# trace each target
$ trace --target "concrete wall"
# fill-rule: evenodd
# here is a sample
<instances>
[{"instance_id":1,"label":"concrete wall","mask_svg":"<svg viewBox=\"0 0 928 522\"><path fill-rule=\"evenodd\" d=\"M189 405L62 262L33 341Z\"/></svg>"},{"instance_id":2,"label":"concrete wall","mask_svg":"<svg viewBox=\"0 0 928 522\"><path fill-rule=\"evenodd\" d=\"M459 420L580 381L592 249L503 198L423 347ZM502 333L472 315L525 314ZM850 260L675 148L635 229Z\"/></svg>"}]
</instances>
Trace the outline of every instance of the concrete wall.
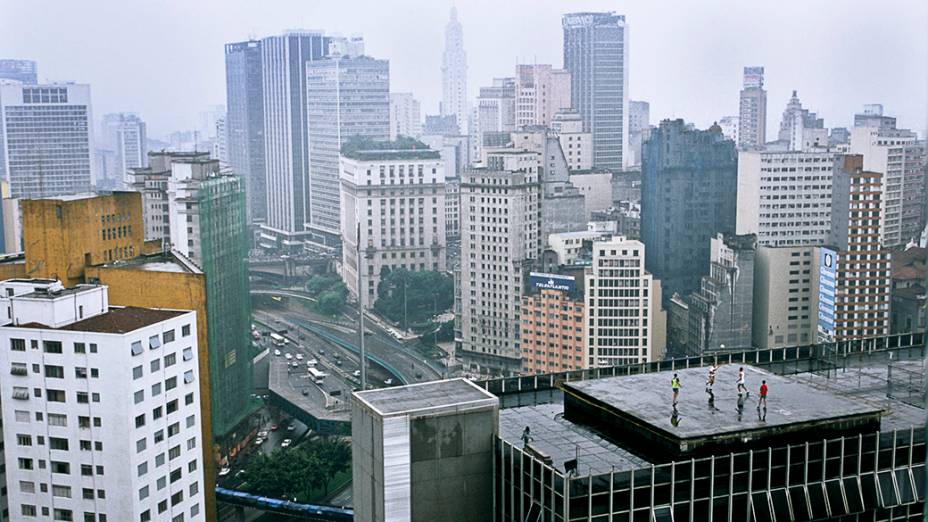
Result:
<instances>
[{"instance_id":1,"label":"concrete wall","mask_svg":"<svg viewBox=\"0 0 928 522\"><path fill-rule=\"evenodd\" d=\"M611 172L592 172L588 173L572 173L570 176L570 181L585 197L585 202L586 220L590 219L592 212L604 211L613 205L613 199L612 176Z\"/></svg>"}]
</instances>

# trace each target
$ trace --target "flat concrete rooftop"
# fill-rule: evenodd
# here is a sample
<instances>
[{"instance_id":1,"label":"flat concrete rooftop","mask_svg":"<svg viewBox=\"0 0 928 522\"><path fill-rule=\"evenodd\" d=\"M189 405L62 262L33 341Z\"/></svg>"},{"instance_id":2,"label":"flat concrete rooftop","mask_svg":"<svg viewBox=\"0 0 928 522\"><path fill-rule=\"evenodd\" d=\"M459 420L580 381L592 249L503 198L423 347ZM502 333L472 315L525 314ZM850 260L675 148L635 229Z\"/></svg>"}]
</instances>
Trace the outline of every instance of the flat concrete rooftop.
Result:
<instances>
[{"instance_id":1,"label":"flat concrete rooftop","mask_svg":"<svg viewBox=\"0 0 928 522\"><path fill-rule=\"evenodd\" d=\"M396 387L363 391L353 393L356 399L382 415L387 415L420 412L426 410L459 409L471 407L494 406L499 399L465 379L450 379Z\"/></svg>"},{"instance_id":2,"label":"flat concrete rooftop","mask_svg":"<svg viewBox=\"0 0 928 522\"><path fill-rule=\"evenodd\" d=\"M679 455L705 450L717 450L726 446L757 442L768 438L814 438L830 431L852 432L878 429L882 409L880 405L807 384L799 380L777 375L753 366L744 366L749 395L739 398L736 387L739 365L723 365L718 371L713 394L704 391L708 367L563 383L565 417L570 421L594 426L610 438L623 441L643 452L655 450L675 452ZM680 398L676 410L672 404L671 378L676 372L681 380ZM769 388L768 407L759 409L758 389L764 379Z\"/></svg>"}]
</instances>

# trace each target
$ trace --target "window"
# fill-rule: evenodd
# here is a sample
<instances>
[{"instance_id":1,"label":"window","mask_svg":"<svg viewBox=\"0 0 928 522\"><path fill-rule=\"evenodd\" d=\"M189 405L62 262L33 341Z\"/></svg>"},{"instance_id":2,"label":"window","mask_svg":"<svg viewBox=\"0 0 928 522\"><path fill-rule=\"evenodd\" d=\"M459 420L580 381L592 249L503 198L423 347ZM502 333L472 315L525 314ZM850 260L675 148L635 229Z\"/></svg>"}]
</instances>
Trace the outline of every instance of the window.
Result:
<instances>
[{"instance_id":1,"label":"window","mask_svg":"<svg viewBox=\"0 0 928 522\"><path fill-rule=\"evenodd\" d=\"M151 350L156 349L161 347L161 340L160 336L156 335L149 337L149 345Z\"/></svg>"},{"instance_id":2,"label":"window","mask_svg":"<svg viewBox=\"0 0 928 522\"><path fill-rule=\"evenodd\" d=\"M145 450L147 446L147 439L143 437L143 438L137 440L136 445L136 449L137 453L139 453Z\"/></svg>"},{"instance_id":3,"label":"window","mask_svg":"<svg viewBox=\"0 0 928 522\"><path fill-rule=\"evenodd\" d=\"M14 386L13 388L12 395L13 399L22 400L28 400L30 397L28 387Z\"/></svg>"},{"instance_id":4,"label":"window","mask_svg":"<svg viewBox=\"0 0 928 522\"><path fill-rule=\"evenodd\" d=\"M90 440L80 440L79 443L80 450L85 451L91 451L92 448Z\"/></svg>"},{"instance_id":5,"label":"window","mask_svg":"<svg viewBox=\"0 0 928 522\"><path fill-rule=\"evenodd\" d=\"M70 465L68 462L58 461L51 461L51 469L50 467L52 473L65 474L70 474Z\"/></svg>"},{"instance_id":6,"label":"window","mask_svg":"<svg viewBox=\"0 0 928 522\"><path fill-rule=\"evenodd\" d=\"M46 392L46 397L48 402L65 402L65 392L62 390L48 389Z\"/></svg>"},{"instance_id":7,"label":"window","mask_svg":"<svg viewBox=\"0 0 928 522\"><path fill-rule=\"evenodd\" d=\"M190 428L194 426L195 422L195 415L191 415L186 418L186 427Z\"/></svg>"},{"instance_id":8,"label":"window","mask_svg":"<svg viewBox=\"0 0 928 522\"><path fill-rule=\"evenodd\" d=\"M179 423L175 422L168 427L168 436L170 437L174 436L178 434L180 430L179 425Z\"/></svg>"},{"instance_id":9,"label":"window","mask_svg":"<svg viewBox=\"0 0 928 522\"><path fill-rule=\"evenodd\" d=\"M194 375L192 370L189 370L184 373L184 382L188 384L193 382L194 380Z\"/></svg>"},{"instance_id":10,"label":"window","mask_svg":"<svg viewBox=\"0 0 928 522\"><path fill-rule=\"evenodd\" d=\"M97 353L97 344L93 343L90 343L89 345L90 349L90 353Z\"/></svg>"},{"instance_id":11,"label":"window","mask_svg":"<svg viewBox=\"0 0 928 522\"><path fill-rule=\"evenodd\" d=\"M182 337L185 337L190 335L191 329L190 325L183 325L181 329L181 333Z\"/></svg>"},{"instance_id":12,"label":"window","mask_svg":"<svg viewBox=\"0 0 928 522\"><path fill-rule=\"evenodd\" d=\"M17 446L32 446L32 439L31 435L23 434L17 434L16 439L17 437Z\"/></svg>"},{"instance_id":13,"label":"window","mask_svg":"<svg viewBox=\"0 0 928 522\"><path fill-rule=\"evenodd\" d=\"M33 464L33 460L29 458L18 458L18 468L22 470L30 470L34 469Z\"/></svg>"},{"instance_id":14,"label":"window","mask_svg":"<svg viewBox=\"0 0 928 522\"><path fill-rule=\"evenodd\" d=\"M140 428L144 426L146 422L145 415L146 414L141 414L135 417L135 426L136 428Z\"/></svg>"},{"instance_id":15,"label":"window","mask_svg":"<svg viewBox=\"0 0 928 522\"><path fill-rule=\"evenodd\" d=\"M86 347L84 343L81 343L75 342L73 346L74 346L74 353L79 353L81 354L86 353Z\"/></svg>"},{"instance_id":16,"label":"window","mask_svg":"<svg viewBox=\"0 0 928 522\"><path fill-rule=\"evenodd\" d=\"M185 395L185 405L189 405L193 404L194 400L194 396L193 392L192 392Z\"/></svg>"},{"instance_id":17,"label":"window","mask_svg":"<svg viewBox=\"0 0 928 522\"><path fill-rule=\"evenodd\" d=\"M60 414L48 413L48 422L49 426L54 426L67 427L67 418L65 414Z\"/></svg>"},{"instance_id":18,"label":"window","mask_svg":"<svg viewBox=\"0 0 928 522\"><path fill-rule=\"evenodd\" d=\"M158 443L164 440L164 430L159 429L154 433L153 438L155 443Z\"/></svg>"},{"instance_id":19,"label":"window","mask_svg":"<svg viewBox=\"0 0 928 522\"><path fill-rule=\"evenodd\" d=\"M95 496L94 493L94 489L90 488L82 488L82 498L85 499L89 500L93 500Z\"/></svg>"},{"instance_id":20,"label":"window","mask_svg":"<svg viewBox=\"0 0 928 522\"><path fill-rule=\"evenodd\" d=\"M69 451L69 443L68 439L64 438L54 437L49 437L49 446L51 450Z\"/></svg>"},{"instance_id":21,"label":"window","mask_svg":"<svg viewBox=\"0 0 928 522\"><path fill-rule=\"evenodd\" d=\"M50 365L45 365L45 377L50 378L64 378L64 371L62 366Z\"/></svg>"},{"instance_id":22,"label":"window","mask_svg":"<svg viewBox=\"0 0 928 522\"><path fill-rule=\"evenodd\" d=\"M179 491L171 495L171 504L172 506L177 504L183 501L184 495L183 496L183 491ZM173 476L173 472L172 475L172 484L174 481ZM178 472L181 470L177 470Z\"/></svg>"},{"instance_id":23,"label":"window","mask_svg":"<svg viewBox=\"0 0 928 522\"><path fill-rule=\"evenodd\" d=\"M158 510L159 514L162 513L167 510L168 506L167 505L167 500L164 500L158 503Z\"/></svg>"},{"instance_id":24,"label":"window","mask_svg":"<svg viewBox=\"0 0 928 522\"><path fill-rule=\"evenodd\" d=\"M160 395L162 390L162 385L160 382L152 385L151 389L151 393L152 397Z\"/></svg>"},{"instance_id":25,"label":"window","mask_svg":"<svg viewBox=\"0 0 928 522\"><path fill-rule=\"evenodd\" d=\"M71 498L71 487L62 485L58 485L52 484L52 495L56 497Z\"/></svg>"},{"instance_id":26,"label":"window","mask_svg":"<svg viewBox=\"0 0 928 522\"><path fill-rule=\"evenodd\" d=\"M175 364L176 362L176 353L172 353L164 357L164 367L167 368Z\"/></svg>"},{"instance_id":27,"label":"window","mask_svg":"<svg viewBox=\"0 0 928 522\"><path fill-rule=\"evenodd\" d=\"M59 521L69 522L73 522L73 514L71 510L65 509L61 509L57 508L53 510L54 520Z\"/></svg>"},{"instance_id":28,"label":"window","mask_svg":"<svg viewBox=\"0 0 928 522\"><path fill-rule=\"evenodd\" d=\"M37 516L36 506L25 504L21 504L21 514L24 516L33 517Z\"/></svg>"},{"instance_id":29,"label":"window","mask_svg":"<svg viewBox=\"0 0 928 522\"><path fill-rule=\"evenodd\" d=\"M19 481L20 491L24 493L35 494L35 483L31 481Z\"/></svg>"},{"instance_id":30,"label":"window","mask_svg":"<svg viewBox=\"0 0 928 522\"><path fill-rule=\"evenodd\" d=\"M173 329L167 331L163 333L163 343L166 344L170 342L173 342L175 338L175 332Z\"/></svg>"},{"instance_id":31,"label":"window","mask_svg":"<svg viewBox=\"0 0 928 522\"><path fill-rule=\"evenodd\" d=\"M188 473L192 473L197 470L197 462L196 460L192 460L188 462ZM191 495L194 494L193 490L192 492L191 490Z\"/></svg>"},{"instance_id":32,"label":"window","mask_svg":"<svg viewBox=\"0 0 928 522\"><path fill-rule=\"evenodd\" d=\"M193 437L187 440L187 449L190 450L196 447L196 439L197 438Z\"/></svg>"},{"instance_id":33,"label":"window","mask_svg":"<svg viewBox=\"0 0 928 522\"><path fill-rule=\"evenodd\" d=\"M165 390L168 391L174 389L177 385L177 381L176 377L171 377L165 381Z\"/></svg>"},{"instance_id":34,"label":"window","mask_svg":"<svg viewBox=\"0 0 928 522\"><path fill-rule=\"evenodd\" d=\"M148 471L148 465L147 461L142 463L137 466L137 475L140 477L145 475Z\"/></svg>"},{"instance_id":35,"label":"window","mask_svg":"<svg viewBox=\"0 0 928 522\"><path fill-rule=\"evenodd\" d=\"M134 393L134 403L137 404L144 401L145 397L144 394L144 390L139 390L135 392Z\"/></svg>"},{"instance_id":36,"label":"window","mask_svg":"<svg viewBox=\"0 0 928 522\"><path fill-rule=\"evenodd\" d=\"M158 419L162 417L163 415L163 409L160 405L152 410L152 418L154 419ZM167 413L171 413L170 411Z\"/></svg>"},{"instance_id":37,"label":"window","mask_svg":"<svg viewBox=\"0 0 928 522\"><path fill-rule=\"evenodd\" d=\"M139 500L143 500L147 498L149 495L149 488L147 485L139 489Z\"/></svg>"},{"instance_id":38,"label":"window","mask_svg":"<svg viewBox=\"0 0 928 522\"><path fill-rule=\"evenodd\" d=\"M84 367L75 367L75 378L80 379L86 379L87 377L87 369Z\"/></svg>"},{"instance_id":39,"label":"window","mask_svg":"<svg viewBox=\"0 0 928 522\"><path fill-rule=\"evenodd\" d=\"M150 364L150 368L152 373L156 372L161 369L160 368L160 359L154 359L156 360L152 360Z\"/></svg>"},{"instance_id":40,"label":"window","mask_svg":"<svg viewBox=\"0 0 928 522\"><path fill-rule=\"evenodd\" d=\"M167 476L163 476L158 478L156 485L159 491L163 489L167 486Z\"/></svg>"},{"instance_id":41,"label":"window","mask_svg":"<svg viewBox=\"0 0 928 522\"><path fill-rule=\"evenodd\" d=\"M178 445L169 449L168 456L168 460L172 460L180 456L181 449L179 445Z\"/></svg>"},{"instance_id":42,"label":"window","mask_svg":"<svg viewBox=\"0 0 928 522\"><path fill-rule=\"evenodd\" d=\"M12 351L25 351L25 340L21 339L11 338L10 341L10 347Z\"/></svg>"},{"instance_id":43,"label":"window","mask_svg":"<svg viewBox=\"0 0 928 522\"><path fill-rule=\"evenodd\" d=\"M93 474L93 466L88 464L82 464L81 467L81 475L84 476L92 476Z\"/></svg>"},{"instance_id":44,"label":"window","mask_svg":"<svg viewBox=\"0 0 928 522\"><path fill-rule=\"evenodd\" d=\"M131 352L134 357L143 353L143 349L141 341L134 341L131 345Z\"/></svg>"},{"instance_id":45,"label":"window","mask_svg":"<svg viewBox=\"0 0 928 522\"><path fill-rule=\"evenodd\" d=\"M86 392L76 392L76 396L78 404L87 404L89 401L88 393Z\"/></svg>"},{"instance_id":46,"label":"window","mask_svg":"<svg viewBox=\"0 0 928 522\"><path fill-rule=\"evenodd\" d=\"M182 357L184 361L188 361L192 359L193 358L192 347L188 347L183 349L183 355Z\"/></svg>"},{"instance_id":47,"label":"window","mask_svg":"<svg viewBox=\"0 0 928 522\"><path fill-rule=\"evenodd\" d=\"M45 353L60 354L62 353L62 343L59 341L43 341L43 350Z\"/></svg>"},{"instance_id":48,"label":"window","mask_svg":"<svg viewBox=\"0 0 928 522\"><path fill-rule=\"evenodd\" d=\"M30 423L30 412L22 410L15 410L15 418L16 422L26 423Z\"/></svg>"},{"instance_id":49,"label":"window","mask_svg":"<svg viewBox=\"0 0 928 522\"><path fill-rule=\"evenodd\" d=\"M143 369L141 365L134 367L132 371L133 373L133 379L136 380L142 377L143 375Z\"/></svg>"},{"instance_id":50,"label":"window","mask_svg":"<svg viewBox=\"0 0 928 522\"><path fill-rule=\"evenodd\" d=\"M147 511L142 512L140 516L140 522L151 522L151 514L150 510L145 510Z\"/></svg>"}]
</instances>

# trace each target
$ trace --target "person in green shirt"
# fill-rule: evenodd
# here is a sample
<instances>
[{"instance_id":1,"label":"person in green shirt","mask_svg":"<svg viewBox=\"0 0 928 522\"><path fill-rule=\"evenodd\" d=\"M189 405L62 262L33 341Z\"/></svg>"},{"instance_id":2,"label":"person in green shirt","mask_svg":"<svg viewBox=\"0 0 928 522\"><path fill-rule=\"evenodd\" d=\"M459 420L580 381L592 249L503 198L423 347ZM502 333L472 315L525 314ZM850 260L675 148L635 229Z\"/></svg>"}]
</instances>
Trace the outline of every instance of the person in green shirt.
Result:
<instances>
[{"instance_id":1,"label":"person in green shirt","mask_svg":"<svg viewBox=\"0 0 928 522\"><path fill-rule=\"evenodd\" d=\"M675 372L671 382L673 393L673 407L676 408L678 401L679 393L681 386L680 380Z\"/></svg>"}]
</instances>

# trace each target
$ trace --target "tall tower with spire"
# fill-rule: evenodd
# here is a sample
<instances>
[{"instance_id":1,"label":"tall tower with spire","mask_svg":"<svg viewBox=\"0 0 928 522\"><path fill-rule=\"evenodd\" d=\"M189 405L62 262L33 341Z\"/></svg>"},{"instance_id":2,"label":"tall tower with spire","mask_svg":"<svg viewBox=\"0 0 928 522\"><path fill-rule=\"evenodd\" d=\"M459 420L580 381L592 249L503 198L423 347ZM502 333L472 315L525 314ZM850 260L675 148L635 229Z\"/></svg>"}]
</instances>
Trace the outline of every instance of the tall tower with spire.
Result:
<instances>
[{"instance_id":1,"label":"tall tower with spire","mask_svg":"<svg viewBox=\"0 0 928 522\"><path fill-rule=\"evenodd\" d=\"M452 7L445 33L445 46L442 64L442 79L443 95L441 109L441 115L456 115L459 131L463 134L467 134L467 105L466 101L467 87L467 70L466 55L463 48L463 33L461 24L458 20L456 7Z\"/></svg>"}]
</instances>

